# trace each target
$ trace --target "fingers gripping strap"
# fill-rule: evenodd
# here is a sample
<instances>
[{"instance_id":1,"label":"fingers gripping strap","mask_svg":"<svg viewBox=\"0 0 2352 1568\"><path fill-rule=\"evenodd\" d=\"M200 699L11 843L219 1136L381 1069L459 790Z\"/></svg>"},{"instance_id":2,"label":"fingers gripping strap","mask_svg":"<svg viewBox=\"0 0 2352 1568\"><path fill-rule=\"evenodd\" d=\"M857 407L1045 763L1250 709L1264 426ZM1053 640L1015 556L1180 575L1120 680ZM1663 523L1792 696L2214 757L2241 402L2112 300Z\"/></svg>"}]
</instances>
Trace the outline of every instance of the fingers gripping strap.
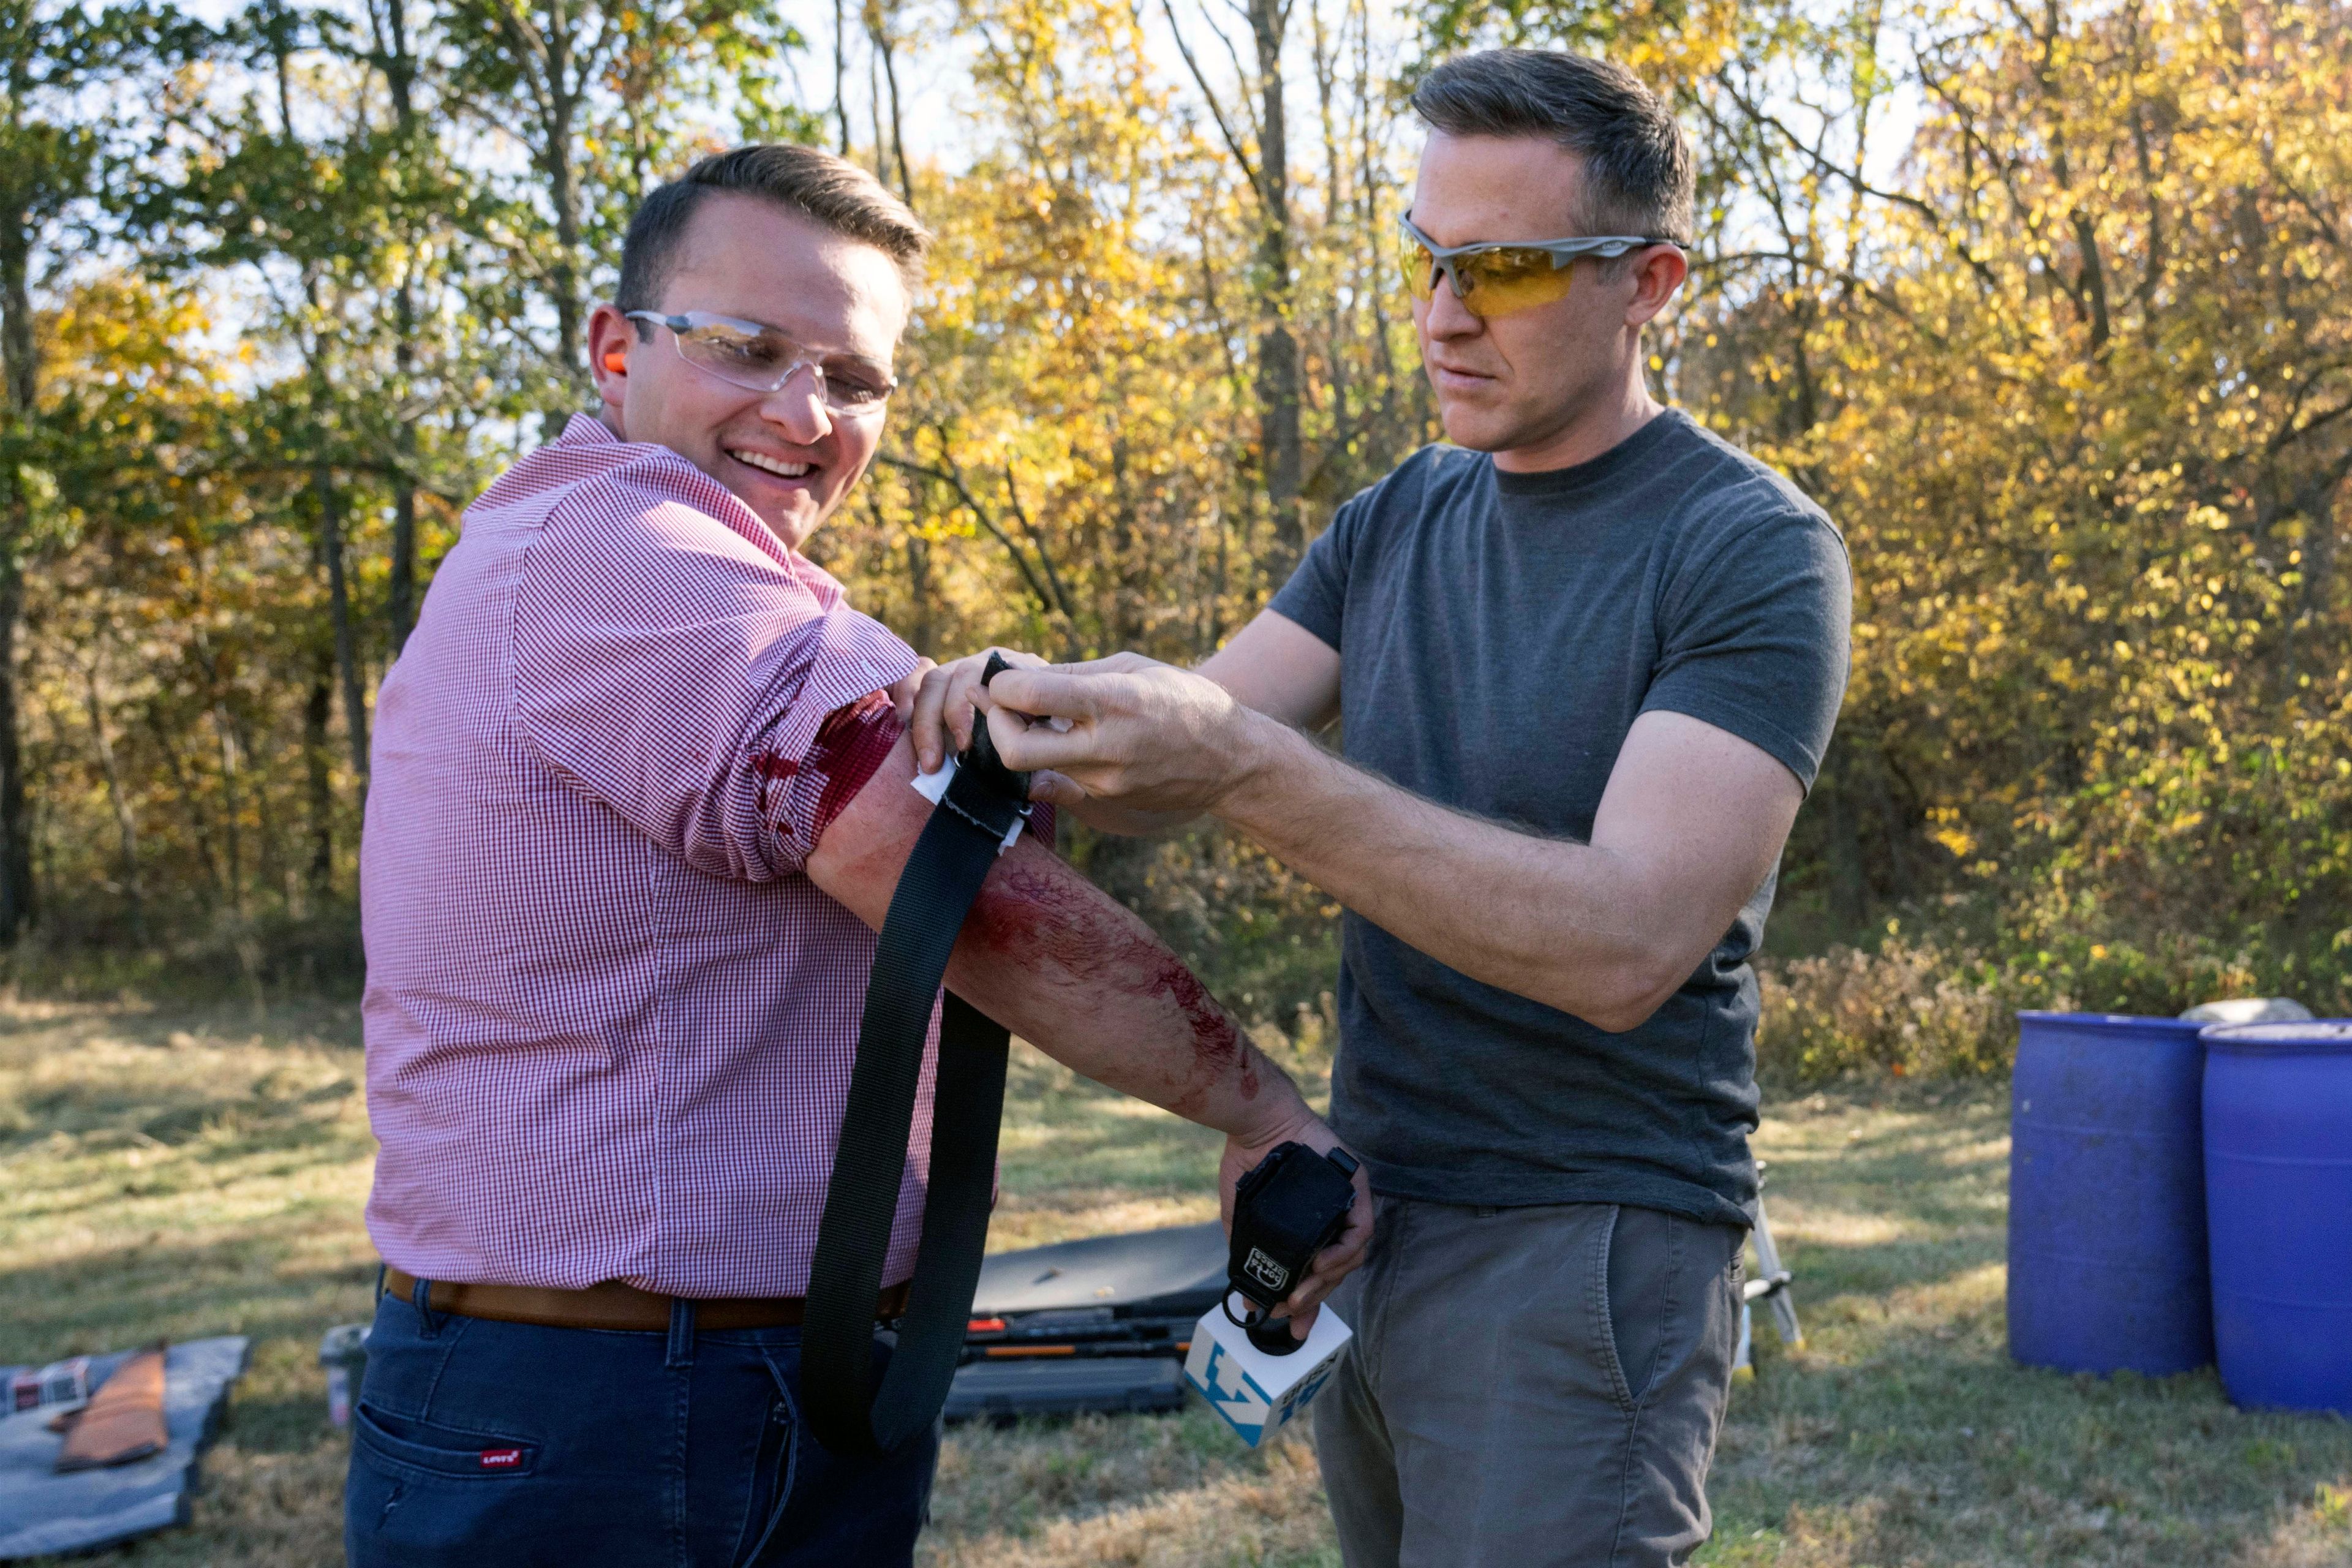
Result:
<instances>
[{"instance_id":1,"label":"fingers gripping strap","mask_svg":"<svg viewBox=\"0 0 2352 1568\"><path fill-rule=\"evenodd\" d=\"M1009 1037L1006 1031L953 995L946 997L935 1095L930 1171L910 1300L891 1363L877 1391L873 1384L874 1314L901 1183L931 1007L961 922L994 859L1016 804L985 799L978 790L956 790L931 815L899 879L879 939L862 1015L858 1047L811 1269L803 1340L803 1399L808 1422L825 1447L846 1456L885 1453L929 1427L939 1415L960 1356L987 1231Z\"/></svg>"}]
</instances>

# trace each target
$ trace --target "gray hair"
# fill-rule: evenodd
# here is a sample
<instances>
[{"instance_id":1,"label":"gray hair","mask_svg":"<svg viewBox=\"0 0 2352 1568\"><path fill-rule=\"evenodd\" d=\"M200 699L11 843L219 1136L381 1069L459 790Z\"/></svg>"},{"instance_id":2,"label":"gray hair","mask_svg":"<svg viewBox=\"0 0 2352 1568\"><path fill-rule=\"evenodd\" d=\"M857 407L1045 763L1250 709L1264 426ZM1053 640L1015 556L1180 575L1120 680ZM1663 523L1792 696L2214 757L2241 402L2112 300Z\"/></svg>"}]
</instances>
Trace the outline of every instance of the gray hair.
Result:
<instances>
[{"instance_id":1,"label":"gray hair","mask_svg":"<svg viewBox=\"0 0 2352 1568\"><path fill-rule=\"evenodd\" d=\"M1455 57L1434 68L1412 94L1412 107L1432 129L1459 136L1540 137L1551 141L1580 157L1588 179L1581 220L1591 232L1632 234L1690 243L1694 224L1694 170L1688 145L1670 109L1628 70L1615 63L1562 51L1499 47Z\"/></svg>"}]
</instances>

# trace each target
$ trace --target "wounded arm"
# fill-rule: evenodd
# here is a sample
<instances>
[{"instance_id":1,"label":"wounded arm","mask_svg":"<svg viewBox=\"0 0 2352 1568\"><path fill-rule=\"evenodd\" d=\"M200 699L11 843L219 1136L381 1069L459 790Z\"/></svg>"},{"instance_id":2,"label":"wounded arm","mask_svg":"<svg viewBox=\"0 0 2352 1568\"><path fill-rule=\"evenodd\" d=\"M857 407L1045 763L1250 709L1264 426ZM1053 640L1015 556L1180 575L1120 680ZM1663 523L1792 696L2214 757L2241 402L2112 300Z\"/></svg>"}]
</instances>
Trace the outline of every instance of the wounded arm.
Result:
<instances>
[{"instance_id":1,"label":"wounded arm","mask_svg":"<svg viewBox=\"0 0 2352 1568\"><path fill-rule=\"evenodd\" d=\"M1001 1024L1083 1075L1227 1133L1250 1131L1303 1107L1288 1079L1251 1045L1228 1013L1143 922L1025 834L992 868L962 928L947 972L948 986ZM819 835L804 868L815 885L877 931L883 924L901 871L933 808L910 787L916 771L911 744L898 734ZM886 710L866 722L897 728Z\"/></svg>"}]
</instances>

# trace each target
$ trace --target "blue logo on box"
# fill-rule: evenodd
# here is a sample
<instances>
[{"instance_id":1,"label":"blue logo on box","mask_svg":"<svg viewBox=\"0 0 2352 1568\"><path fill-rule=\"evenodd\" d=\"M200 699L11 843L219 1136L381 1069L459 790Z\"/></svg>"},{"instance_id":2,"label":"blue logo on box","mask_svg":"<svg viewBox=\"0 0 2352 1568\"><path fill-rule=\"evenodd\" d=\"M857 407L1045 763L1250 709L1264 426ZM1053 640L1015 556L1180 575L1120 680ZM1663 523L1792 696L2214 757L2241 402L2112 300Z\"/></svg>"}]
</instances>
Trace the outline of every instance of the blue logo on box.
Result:
<instances>
[{"instance_id":1,"label":"blue logo on box","mask_svg":"<svg viewBox=\"0 0 2352 1568\"><path fill-rule=\"evenodd\" d=\"M1337 1364L1337 1359L1291 1393L1285 1403L1291 1408L1302 1407L1313 1400L1328 1380Z\"/></svg>"},{"instance_id":2,"label":"blue logo on box","mask_svg":"<svg viewBox=\"0 0 2352 1568\"><path fill-rule=\"evenodd\" d=\"M1213 1344L1201 1387L1212 1405L1243 1437L1254 1445L1261 1435L1270 1411L1269 1400L1222 1345Z\"/></svg>"}]
</instances>

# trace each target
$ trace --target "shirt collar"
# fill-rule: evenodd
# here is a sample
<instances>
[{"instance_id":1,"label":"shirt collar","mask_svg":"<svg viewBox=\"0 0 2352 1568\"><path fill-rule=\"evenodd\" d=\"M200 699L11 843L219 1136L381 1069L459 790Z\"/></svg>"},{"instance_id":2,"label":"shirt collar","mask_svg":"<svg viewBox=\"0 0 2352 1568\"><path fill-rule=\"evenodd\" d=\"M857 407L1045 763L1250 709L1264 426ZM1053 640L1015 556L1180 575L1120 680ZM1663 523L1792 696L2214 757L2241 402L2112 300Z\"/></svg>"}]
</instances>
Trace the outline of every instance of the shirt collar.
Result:
<instances>
[{"instance_id":1,"label":"shirt collar","mask_svg":"<svg viewBox=\"0 0 2352 1568\"><path fill-rule=\"evenodd\" d=\"M619 438L599 416L587 413L573 413L554 445L567 447L579 447L603 444L619 445Z\"/></svg>"},{"instance_id":2,"label":"shirt collar","mask_svg":"<svg viewBox=\"0 0 2352 1568\"><path fill-rule=\"evenodd\" d=\"M828 607L843 599L845 593L836 578L798 551L783 544L749 506L730 492L724 492L731 504L719 521L784 561L789 570ZM625 444L598 416L574 412L552 446L575 449ZM698 479L717 487L718 482L697 468L692 470ZM656 448L692 468L687 459L667 447Z\"/></svg>"}]
</instances>

